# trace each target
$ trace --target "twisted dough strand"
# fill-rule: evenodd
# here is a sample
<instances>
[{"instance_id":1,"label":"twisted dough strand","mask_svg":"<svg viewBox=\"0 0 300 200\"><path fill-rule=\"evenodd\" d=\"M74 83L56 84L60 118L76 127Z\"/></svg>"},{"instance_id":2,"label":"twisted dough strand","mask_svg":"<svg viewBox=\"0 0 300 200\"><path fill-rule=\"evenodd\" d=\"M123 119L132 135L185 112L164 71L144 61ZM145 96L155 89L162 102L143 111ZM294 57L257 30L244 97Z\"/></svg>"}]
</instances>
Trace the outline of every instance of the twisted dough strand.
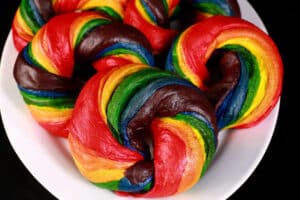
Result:
<instances>
[{"instance_id":1,"label":"twisted dough strand","mask_svg":"<svg viewBox=\"0 0 300 200\"><path fill-rule=\"evenodd\" d=\"M217 143L216 130L216 123L213 108L201 91L188 82L172 74L144 65L133 64L114 68L109 71L95 75L86 85L82 91L76 103L73 115L68 128L70 132L69 139L72 154L76 164L82 174L89 180L99 186L120 192L124 192L143 197L151 197L168 196L188 189L198 182L199 178L203 175L214 155ZM153 142L153 159L150 152L149 142L147 138L152 138Z\"/></svg>"},{"instance_id":2,"label":"twisted dough strand","mask_svg":"<svg viewBox=\"0 0 300 200\"><path fill-rule=\"evenodd\" d=\"M226 127L249 127L254 125L266 117L276 104L281 94L283 67L281 58L277 48L272 39L254 25L241 19L221 16L216 16L192 26L182 33L174 43L167 58L166 69L177 73L181 76L187 79L200 88L205 90L211 101L215 103L216 111L218 119L218 126L220 129ZM220 59L209 67L210 60L215 54L219 54ZM232 52L226 55L224 52Z\"/></svg>"},{"instance_id":3,"label":"twisted dough strand","mask_svg":"<svg viewBox=\"0 0 300 200\"><path fill-rule=\"evenodd\" d=\"M121 21L124 15L124 11L127 0L22 0L14 18L12 27L14 43L18 51L20 51L31 41L33 37L43 25L49 21L53 17L60 14L78 11L97 11L101 13L110 18Z\"/></svg>"},{"instance_id":4,"label":"twisted dough strand","mask_svg":"<svg viewBox=\"0 0 300 200\"><path fill-rule=\"evenodd\" d=\"M129 63L142 63L153 65L154 61L151 52L151 48L147 40L142 34L132 27L119 23L113 21L107 18L92 12L86 12L82 13L73 13L57 16L51 20L37 33L33 39L20 53L16 62L14 70L14 75L21 93L24 99L35 119L49 132L57 135L66 136L67 134L65 127L71 116L74 103L78 94L85 82L91 75L95 73L95 68L99 71L105 71L115 66L122 65ZM94 64L94 68L89 65Z\"/></svg>"}]
</instances>

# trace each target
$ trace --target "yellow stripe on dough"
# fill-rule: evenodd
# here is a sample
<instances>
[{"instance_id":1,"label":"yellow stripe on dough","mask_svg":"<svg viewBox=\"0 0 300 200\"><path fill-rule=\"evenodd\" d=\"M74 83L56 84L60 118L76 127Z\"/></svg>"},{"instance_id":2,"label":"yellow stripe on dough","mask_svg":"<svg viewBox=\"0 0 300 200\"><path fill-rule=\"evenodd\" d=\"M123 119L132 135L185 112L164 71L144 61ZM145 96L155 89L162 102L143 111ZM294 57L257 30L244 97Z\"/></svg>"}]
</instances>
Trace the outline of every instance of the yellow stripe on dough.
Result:
<instances>
[{"instance_id":1,"label":"yellow stripe on dough","mask_svg":"<svg viewBox=\"0 0 300 200\"><path fill-rule=\"evenodd\" d=\"M98 7L109 7L115 11L117 13L123 18L124 16L124 9L122 4L120 0L86 0L88 1L83 1L83 3L80 3L78 7L78 9L85 10L89 10L94 9Z\"/></svg>"},{"instance_id":2,"label":"yellow stripe on dough","mask_svg":"<svg viewBox=\"0 0 300 200\"><path fill-rule=\"evenodd\" d=\"M206 160L205 143L199 131L190 125L183 121L181 121L168 117L159 119L162 123L161 126L164 126L183 141L184 141L186 147L187 161L185 168L184 174L182 176L180 184L177 192L181 192L185 191L189 189L198 182L205 162Z\"/></svg>"},{"instance_id":3,"label":"yellow stripe on dough","mask_svg":"<svg viewBox=\"0 0 300 200\"><path fill-rule=\"evenodd\" d=\"M71 136L73 135L69 133L69 142L74 161L79 170L83 176L87 178L89 181L97 183L102 183L119 180L124 177L124 174L127 169L132 166L136 162L120 162L100 157L96 152L83 146L83 145L78 142L78 140Z\"/></svg>"},{"instance_id":4,"label":"yellow stripe on dough","mask_svg":"<svg viewBox=\"0 0 300 200\"><path fill-rule=\"evenodd\" d=\"M70 28L70 41L72 45L72 49L76 48L75 47L76 41L83 26L89 22L90 21L96 19L107 19L97 14L90 14L92 15L87 15L83 17L78 18L78 19L73 22Z\"/></svg>"},{"instance_id":5,"label":"yellow stripe on dough","mask_svg":"<svg viewBox=\"0 0 300 200\"><path fill-rule=\"evenodd\" d=\"M186 66L187 64L186 59L185 61L185 56L184 51L181 44L182 44L182 40L184 40L186 34L188 34L188 31L185 31L179 38L179 39L176 46L174 47L177 49L175 49L177 56L178 60L178 64L180 68L180 69L184 75L184 78L187 79L195 85L200 88L202 88L202 85L200 80L198 76L191 70L190 66Z\"/></svg>"},{"instance_id":6,"label":"yellow stripe on dough","mask_svg":"<svg viewBox=\"0 0 300 200\"><path fill-rule=\"evenodd\" d=\"M72 108L64 109L59 109L51 107L45 107L33 105L28 105L28 107L31 113L35 119L39 122L58 122L65 121L70 118L73 110Z\"/></svg>"},{"instance_id":7,"label":"yellow stripe on dough","mask_svg":"<svg viewBox=\"0 0 300 200\"><path fill-rule=\"evenodd\" d=\"M100 86L101 88L103 83L103 89L100 95L99 93L99 100L101 100L101 103L99 103L101 115L102 116L104 121L107 122L106 110L109 100L115 89L124 78L129 75L140 70L148 67L148 66L141 64L131 64L124 66L121 68L116 68L112 70L108 76L109 76L105 82L106 83L104 83L100 81Z\"/></svg>"},{"instance_id":8,"label":"yellow stripe on dough","mask_svg":"<svg viewBox=\"0 0 300 200\"><path fill-rule=\"evenodd\" d=\"M17 24L16 27L15 25L16 29L21 30L18 32L22 31L21 32L22 37L24 35L28 35L33 36L33 34L32 30L27 24L24 20L22 16L21 17L21 12L19 7L16 13L16 20Z\"/></svg>"},{"instance_id":9,"label":"yellow stripe on dough","mask_svg":"<svg viewBox=\"0 0 300 200\"><path fill-rule=\"evenodd\" d=\"M43 45L43 38L45 30L46 29L41 29L35 36L32 41L31 43L31 47L32 53L34 57L38 62L41 66L42 65L45 70L51 73L58 75L60 75L59 72L55 66L52 62L48 57L46 52L47 52L48 45Z\"/></svg>"},{"instance_id":10,"label":"yellow stripe on dough","mask_svg":"<svg viewBox=\"0 0 300 200\"><path fill-rule=\"evenodd\" d=\"M155 24L152 20L148 15L144 8L143 7L142 2L141 4L140 0L135 0L135 5L137 9L140 13L143 19L152 25L156 25Z\"/></svg>"},{"instance_id":11,"label":"yellow stripe on dough","mask_svg":"<svg viewBox=\"0 0 300 200\"><path fill-rule=\"evenodd\" d=\"M248 117L251 112L252 112L260 105L264 98L266 93L266 87L268 79L268 72L265 66L265 62L266 62L264 54L267 53L260 46L258 43L250 38L232 38L234 39L230 39L225 42L221 43L218 47L219 48L226 45L231 44L240 45L246 48L256 57L258 64L258 65L260 72L260 83L258 87L258 89L250 107L249 108L244 114L242 118L238 120L235 124L237 124L241 123L244 119Z\"/></svg>"}]
</instances>

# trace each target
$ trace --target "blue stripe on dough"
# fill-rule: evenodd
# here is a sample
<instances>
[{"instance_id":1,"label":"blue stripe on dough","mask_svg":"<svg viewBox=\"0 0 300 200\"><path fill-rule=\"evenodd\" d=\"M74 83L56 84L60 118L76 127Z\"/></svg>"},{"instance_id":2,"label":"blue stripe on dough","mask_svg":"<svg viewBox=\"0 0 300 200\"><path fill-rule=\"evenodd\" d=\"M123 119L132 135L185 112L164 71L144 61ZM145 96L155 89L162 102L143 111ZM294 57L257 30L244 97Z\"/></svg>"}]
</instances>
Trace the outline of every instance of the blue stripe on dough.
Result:
<instances>
[{"instance_id":1,"label":"blue stripe on dough","mask_svg":"<svg viewBox=\"0 0 300 200\"><path fill-rule=\"evenodd\" d=\"M243 58L239 55L239 59L241 64L241 69L239 81L235 88L231 91L229 95L226 97L224 105L222 107L222 112L217 111L218 127L220 129L221 129L228 125L229 123L237 118L240 110L242 107L246 97L248 88L248 73L246 63Z\"/></svg>"},{"instance_id":2,"label":"blue stripe on dough","mask_svg":"<svg viewBox=\"0 0 300 200\"><path fill-rule=\"evenodd\" d=\"M94 58L95 60L100 58L104 56L109 52L116 49L123 49L130 50L137 53L137 54L143 58L146 62L145 64L147 64L154 67L155 63L152 53L142 46L138 44L134 43L131 43L119 42L115 44L107 48L106 48L97 54Z\"/></svg>"},{"instance_id":3,"label":"blue stripe on dough","mask_svg":"<svg viewBox=\"0 0 300 200\"><path fill-rule=\"evenodd\" d=\"M197 88L187 81L182 79L178 79L177 77L168 77L166 78L162 78L154 81L148 85L144 88L143 88L133 96L127 105L127 106L124 110L120 118L119 132L123 141L123 145L132 150L138 151L139 152L144 155L143 152L141 152L137 150L133 147L131 145L128 137L126 128L128 124L151 96L159 89L169 85L181 85L194 88L197 89Z\"/></svg>"},{"instance_id":4,"label":"blue stripe on dough","mask_svg":"<svg viewBox=\"0 0 300 200\"><path fill-rule=\"evenodd\" d=\"M155 24L157 24L157 20L156 17L152 12L150 8L144 0L140 0L140 1L143 6L143 7L150 18Z\"/></svg>"},{"instance_id":5,"label":"blue stripe on dough","mask_svg":"<svg viewBox=\"0 0 300 200\"><path fill-rule=\"evenodd\" d=\"M128 192L140 192L144 191L145 187L150 183L153 181L153 177L151 176L147 178L144 182L137 184L132 184L129 179L128 179L125 177L120 180L118 187L119 191Z\"/></svg>"},{"instance_id":6,"label":"blue stripe on dough","mask_svg":"<svg viewBox=\"0 0 300 200\"><path fill-rule=\"evenodd\" d=\"M21 86L18 86L19 90L28 94L41 97L52 98L69 97L70 97L70 93L64 92L47 91L45 90L38 90L28 89Z\"/></svg>"},{"instance_id":7,"label":"blue stripe on dough","mask_svg":"<svg viewBox=\"0 0 300 200\"><path fill-rule=\"evenodd\" d=\"M28 2L31 8L33 14L35 18L34 19L40 26L41 28L45 23L45 22L41 15L40 14L38 9L34 1L35 0L29 0L29 2Z\"/></svg>"}]
</instances>

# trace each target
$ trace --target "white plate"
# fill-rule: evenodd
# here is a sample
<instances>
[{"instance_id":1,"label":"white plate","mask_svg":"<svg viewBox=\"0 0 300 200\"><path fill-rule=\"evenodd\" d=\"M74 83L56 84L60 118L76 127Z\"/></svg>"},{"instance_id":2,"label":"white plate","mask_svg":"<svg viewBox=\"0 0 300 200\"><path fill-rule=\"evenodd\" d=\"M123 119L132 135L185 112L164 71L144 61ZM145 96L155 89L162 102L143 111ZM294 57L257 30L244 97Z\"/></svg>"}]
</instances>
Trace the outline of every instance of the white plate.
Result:
<instances>
[{"instance_id":1,"label":"white plate","mask_svg":"<svg viewBox=\"0 0 300 200\"><path fill-rule=\"evenodd\" d=\"M25 105L20 95L13 77L13 67L17 54L13 46L11 34L9 35L3 52L0 71L0 106L3 123L9 139L15 151L24 164L37 180L59 199L87 199L91 200L96 199L115 199L126 200L127 198L117 196L111 192L103 189L100 189L86 181L79 173L74 165L65 139L58 138L51 136L38 126L31 116ZM169 200L192 200L199 199L203 200L212 199L226 199L242 185L255 169L263 156L270 142L276 123L279 107L279 102L276 107L266 119L256 127L250 129L231 131L220 134L220 143L217 153L213 162L206 174L197 185L187 192L167 198ZM264 25L255 11L247 1L240 0L240 4L242 12L242 17L252 22L264 30Z\"/></svg>"}]
</instances>

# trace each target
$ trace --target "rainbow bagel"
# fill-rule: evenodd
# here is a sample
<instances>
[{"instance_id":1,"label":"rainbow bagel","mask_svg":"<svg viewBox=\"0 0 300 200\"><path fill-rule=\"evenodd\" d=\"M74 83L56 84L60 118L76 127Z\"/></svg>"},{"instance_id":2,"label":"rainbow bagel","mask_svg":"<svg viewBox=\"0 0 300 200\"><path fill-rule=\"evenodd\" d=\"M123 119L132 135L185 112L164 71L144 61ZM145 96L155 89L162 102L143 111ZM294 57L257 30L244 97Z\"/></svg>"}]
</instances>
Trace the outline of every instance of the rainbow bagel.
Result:
<instances>
[{"instance_id":1,"label":"rainbow bagel","mask_svg":"<svg viewBox=\"0 0 300 200\"><path fill-rule=\"evenodd\" d=\"M231 16L240 17L241 15L239 6L237 0L191 0L192 7L196 10L196 21L199 21L215 15Z\"/></svg>"},{"instance_id":2,"label":"rainbow bagel","mask_svg":"<svg viewBox=\"0 0 300 200\"><path fill-rule=\"evenodd\" d=\"M169 28L169 19L172 15L176 9L180 1L181 0L169 0L171 1L163 0L162 1L156 0L152 1L146 0L129 0L125 11L124 18L124 22L135 27L141 31L147 37L150 42L155 53L160 53L164 51L169 47L172 42L173 38L177 35L178 31Z\"/></svg>"},{"instance_id":3,"label":"rainbow bagel","mask_svg":"<svg viewBox=\"0 0 300 200\"><path fill-rule=\"evenodd\" d=\"M124 11L127 0L22 0L14 18L12 28L14 43L18 51L22 50L32 38L45 23L54 16L59 14L77 11L85 11L94 10L102 13L105 15L117 20L121 20L124 15Z\"/></svg>"},{"instance_id":4,"label":"rainbow bagel","mask_svg":"<svg viewBox=\"0 0 300 200\"><path fill-rule=\"evenodd\" d=\"M124 22L137 28L147 37L151 44L155 54L162 53L169 48L174 38L179 32L180 29L182 29L195 22L215 15L236 16L240 16L240 11L239 6L236 0L193 0L189 1L171 0L161 0L163 1L156 0L152 1L148 0L129 0L124 15Z\"/></svg>"},{"instance_id":5,"label":"rainbow bagel","mask_svg":"<svg viewBox=\"0 0 300 200\"><path fill-rule=\"evenodd\" d=\"M87 79L96 71L95 68L99 71L105 71L115 66L131 63L144 63L150 65L154 64L150 45L142 33L127 25L115 22L113 22L109 19L92 12L85 12L81 13L70 13L54 17L37 33L33 39L20 53L16 61L14 68L14 76L20 91L33 116L41 126L54 135L67 136L65 127L71 115L76 97ZM92 62L94 68L90 66Z\"/></svg>"},{"instance_id":6,"label":"rainbow bagel","mask_svg":"<svg viewBox=\"0 0 300 200\"><path fill-rule=\"evenodd\" d=\"M200 90L187 81L178 77L174 74L141 64L132 64L126 66L116 67L106 72L98 74L91 78L82 90L76 102L72 118L68 127L69 133L69 142L73 158L82 175L97 186L112 190L124 195L129 194L141 197L154 197L167 196L184 191L192 187L205 172L214 155L217 143L215 114L213 108L205 96ZM153 159L150 152L149 143L147 138L152 138L153 142Z\"/></svg>"},{"instance_id":7,"label":"rainbow bagel","mask_svg":"<svg viewBox=\"0 0 300 200\"><path fill-rule=\"evenodd\" d=\"M137 28L144 33L151 43L155 53L160 53L167 49L178 32L170 28L169 18L179 9L179 3L185 4L180 7L191 6L192 12L196 10L196 16L193 21L197 21L213 15L218 15L239 16L240 14L238 3L234 0L195 0L184 2L186 1L174 0L153 1L145 0L22 0L14 18L12 29L13 35L13 39L16 49L20 51L30 42L32 38L45 23L54 16L65 13L83 11L97 11L112 19L122 21L125 15L125 22ZM182 16L190 14L191 10L190 9ZM187 23L185 20L183 23Z\"/></svg>"},{"instance_id":8,"label":"rainbow bagel","mask_svg":"<svg viewBox=\"0 0 300 200\"><path fill-rule=\"evenodd\" d=\"M190 27L179 36L174 43L170 51L167 59L166 68L177 73L205 91L215 106L218 122L218 127L221 129L227 127L249 127L255 125L268 115L278 101L281 93L283 77L283 65L277 47L269 36L252 24L239 18L216 16L210 18Z\"/></svg>"}]
</instances>

